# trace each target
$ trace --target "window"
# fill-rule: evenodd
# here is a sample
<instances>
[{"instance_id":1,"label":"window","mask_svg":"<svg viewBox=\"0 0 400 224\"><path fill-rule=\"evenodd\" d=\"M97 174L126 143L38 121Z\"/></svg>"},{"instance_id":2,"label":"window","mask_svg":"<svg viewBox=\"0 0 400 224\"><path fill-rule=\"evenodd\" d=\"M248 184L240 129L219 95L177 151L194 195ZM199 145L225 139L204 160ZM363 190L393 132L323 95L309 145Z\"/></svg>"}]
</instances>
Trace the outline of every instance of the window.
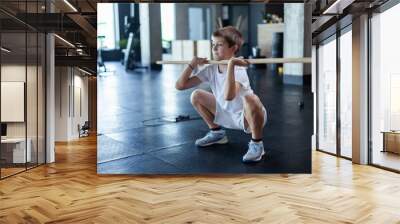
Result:
<instances>
[{"instance_id":1,"label":"window","mask_svg":"<svg viewBox=\"0 0 400 224\"><path fill-rule=\"evenodd\" d=\"M400 34L396 28L400 19L400 4L399 4L379 14L374 15L371 19L371 73L371 117L372 163L378 165L393 169L400 170L400 105L399 101L400 91L400 64L398 61L398 52L400 52L400 46L398 42L400 38Z\"/></svg>"},{"instance_id":2,"label":"window","mask_svg":"<svg viewBox=\"0 0 400 224\"><path fill-rule=\"evenodd\" d=\"M118 15L117 4L107 3L98 4L97 11L98 9L97 24L97 45L99 49L117 49L120 48L116 46L117 36L119 32L117 24L118 20L117 21Z\"/></svg>"},{"instance_id":3,"label":"window","mask_svg":"<svg viewBox=\"0 0 400 224\"><path fill-rule=\"evenodd\" d=\"M318 149L328 152L332 153L336 153L336 83L336 43L335 36L325 43L321 44L318 49L318 111Z\"/></svg>"},{"instance_id":4,"label":"window","mask_svg":"<svg viewBox=\"0 0 400 224\"><path fill-rule=\"evenodd\" d=\"M168 41L174 40L175 38L175 25L176 27L175 18L175 4L173 3L162 3L164 4L160 4L161 10L161 15L162 21L161 19L162 27L162 39Z\"/></svg>"},{"instance_id":5,"label":"window","mask_svg":"<svg viewBox=\"0 0 400 224\"><path fill-rule=\"evenodd\" d=\"M341 142L340 150L341 156L344 156L350 158L352 157L352 34L351 29L340 36L340 144Z\"/></svg>"},{"instance_id":6,"label":"window","mask_svg":"<svg viewBox=\"0 0 400 224\"><path fill-rule=\"evenodd\" d=\"M0 179L10 176L45 163L46 156L45 145L45 108L45 64L46 54L45 50L46 40L45 34L37 30L22 25L20 26L14 26L11 31L7 25L0 30L0 86L1 98L0 111L1 117L2 137L0 147ZM36 1L28 4L33 7L29 7L28 13L41 13L40 7L35 7L45 2ZM0 12L0 17L7 20L14 21L14 19ZM27 5L21 1L20 7L25 10ZM26 11L21 11L22 16Z\"/></svg>"}]
</instances>

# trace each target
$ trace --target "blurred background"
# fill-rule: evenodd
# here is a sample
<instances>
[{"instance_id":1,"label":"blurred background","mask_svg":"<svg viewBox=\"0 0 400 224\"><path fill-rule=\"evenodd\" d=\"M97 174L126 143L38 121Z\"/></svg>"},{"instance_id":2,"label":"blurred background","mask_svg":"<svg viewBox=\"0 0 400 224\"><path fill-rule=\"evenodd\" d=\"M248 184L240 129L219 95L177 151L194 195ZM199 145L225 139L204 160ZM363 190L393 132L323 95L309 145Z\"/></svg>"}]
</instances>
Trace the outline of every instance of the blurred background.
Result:
<instances>
[{"instance_id":1,"label":"blurred background","mask_svg":"<svg viewBox=\"0 0 400 224\"><path fill-rule=\"evenodd\" d=\"M248 58L293 57L311 56L311 33L307 32L311 26L311 5L307 6L301 3L249 4L205 4L195 3L130 4L124 3L117 4L105 3L98 6L98 35L97 44L99 52L99 71L104 71L103 62L112 61L120 61L127 70L149 67L156 69L160 67L154 63L158 60L191 60L194 56L212 58L210 41L212 32L222 26L235 26L242 32L245 42L238 55ZM268 65L272 71L282 75L285 83L302 85L310 83L311 66L299 64L275 65Z\"/></svg>"}]
</instances>

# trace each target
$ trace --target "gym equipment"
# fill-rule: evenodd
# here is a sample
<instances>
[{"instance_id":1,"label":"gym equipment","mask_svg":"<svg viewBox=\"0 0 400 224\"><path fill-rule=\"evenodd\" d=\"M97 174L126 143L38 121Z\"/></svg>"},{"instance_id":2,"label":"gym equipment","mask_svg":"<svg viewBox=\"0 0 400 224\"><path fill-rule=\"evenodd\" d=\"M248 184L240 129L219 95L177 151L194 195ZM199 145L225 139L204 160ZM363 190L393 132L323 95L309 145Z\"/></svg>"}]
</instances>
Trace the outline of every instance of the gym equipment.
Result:
<instances>
[{"instance_id":1,"label":"gym equipment","mask_svg":"<svg viewBox=\"0 0 400 224\"><path fill-rule=\"evenodd\" d=\"M147 68L147 66L142 66L140 62L141 62L140 47L140 24L137 18L135 17L127 17L126 15L125 19L124 28L125 35L129 36L128 37L126 49L123 50L124 54L123 63L125 67L125 70L131 70L138 69Z\"/></svg>"},{"instance_id":2,"label":"gym equipment","mask_svg":"<svg viewBox=\"0 0 400 224\"><path fill-rule=\"evenodd\" d=\"M78 125L78 128L79 138L84 137L90 136L89 135L89 130L90 128L89 121L85 121L85 122L81 127L79 123Z\"/></svg>"}]
</instances>

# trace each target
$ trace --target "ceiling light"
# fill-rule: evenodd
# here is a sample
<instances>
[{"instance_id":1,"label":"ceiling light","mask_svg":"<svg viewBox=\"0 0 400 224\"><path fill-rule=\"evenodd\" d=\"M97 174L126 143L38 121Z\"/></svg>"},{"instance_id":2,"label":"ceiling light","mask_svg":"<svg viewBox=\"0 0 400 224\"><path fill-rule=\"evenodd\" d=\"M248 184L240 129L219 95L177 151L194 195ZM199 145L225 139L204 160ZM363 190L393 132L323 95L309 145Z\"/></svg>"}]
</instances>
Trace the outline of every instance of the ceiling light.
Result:
<instances>
[{"instance_id":1,"label":"ceiling light","mask_svg":"<svg viewBox=\"0 0 400 224\"><path fill-rule=\"evenodd\" d=\"M64 1L73 11L78 12L78 11L68 0L64 0Z\"/></svg>"},{"instance_id":2,"label":"ceiling light","mask_svg":"<svg viewBox=\"0 0 400 224\"><path fill-rule=\"evenodd\" d=\"M357 0L337 0L334 2L326 9L324 11L322 14L327 15L338 15L343 13L344 9L345 9L355 2Z\"/></svg>"},{"instance_id":3,"label":"ceiling light","mask_svg":"<svg viewBox=\"0 0 400 224\"><path fill-rule=\"evenodd\" d=\"M76 51L78 54L79 55L84 55L83 49L79 48L77 48Z\"/></svg>"},{"instance_id":4,"label":"ceiling light","mask_svg":"<svg viewBox=\"0 0 400 224\"><path fill-rule=\"evenodd\" d=\"M325 10L324 11L322 14L332 14L331 10L334 9L336 9L337 12L337 9L336 8L341 0L337 0L332 4ZM340 14L338 13L333 13L336 14Z\"/></svg>"},{"instance_id":5,"label":"ceiling light","mask_svg":"<svg viewBox=\"0 0 400 224\"><path fill-rule=\"evenodd\" d=\"M91 76L93 74L89 72L78 67L78 71L79 70L82 72Z\"/></svg>"},{"instance_id":6,"label":"ceiling light","mask_svg":"<svg viewBox=\"0 0 400 224\"><path fill-rule=\"evenodd\" d=\"M2 47L0 49L5 52L8 53L10 53L12 51L6 48Z\"/></svg>"},{"instance_id":7,"label":"ceiling light","mask_svg":"<svg viewBox=\"0 0 400 224\"><path fill-rule=\"evenodd\" d=\"M74 48L75 48L75 45L74 45L65 39L60 36L56 34L53 35L68 45Z\"/></svg>"}]
</instances>

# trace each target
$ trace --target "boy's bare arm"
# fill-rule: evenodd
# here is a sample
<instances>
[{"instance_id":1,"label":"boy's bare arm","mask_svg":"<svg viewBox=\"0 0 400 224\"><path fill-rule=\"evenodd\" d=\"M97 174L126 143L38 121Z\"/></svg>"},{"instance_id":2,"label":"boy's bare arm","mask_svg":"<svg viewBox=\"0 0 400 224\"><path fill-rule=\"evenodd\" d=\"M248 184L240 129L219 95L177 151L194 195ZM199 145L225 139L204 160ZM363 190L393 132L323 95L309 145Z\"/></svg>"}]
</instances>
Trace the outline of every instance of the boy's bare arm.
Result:
<instances>
[{"instance_id":1,"label":"boy's bare arm","mask_svg":"<svg viewBox=\"0 0 400 224\"><path fill-rule=\"evenodd\" d=\"M241 87L240 83L235 81L234 70L235 65L242 66L248 66L248 61L244 59L236 58L231 58L228 64L227 73L227 78L226 80L224 94L225 100L230 101L234 99L239 91Z\"/></svg>"},{"instance_id":2,"label":"boy's bare arm","mask_svg":"<svg viewBox=\"0 0 400 224\"><path fill-rule=\"evenodd\" d=\"M200 84L201 82L201 80L197 77L190 77L192 73L193 69L194 69L199 65L201 65L207 62L207 59L194 57L191 62L184 70L181 74L178 80L176 81L175 88L179 90L183 90L191 88Z\"/></svg>"}]
</instances>

